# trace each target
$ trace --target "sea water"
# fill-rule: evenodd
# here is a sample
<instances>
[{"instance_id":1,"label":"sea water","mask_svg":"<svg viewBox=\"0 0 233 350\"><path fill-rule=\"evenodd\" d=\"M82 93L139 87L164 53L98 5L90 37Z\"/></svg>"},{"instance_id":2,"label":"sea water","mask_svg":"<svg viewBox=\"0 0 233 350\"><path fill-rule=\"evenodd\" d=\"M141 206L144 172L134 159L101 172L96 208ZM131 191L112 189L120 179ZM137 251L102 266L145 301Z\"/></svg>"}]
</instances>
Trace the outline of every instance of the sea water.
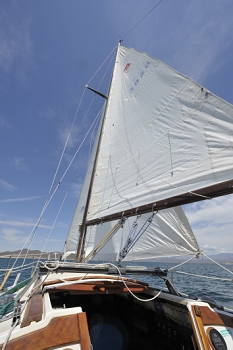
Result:
<instances>
[{"instance_id":1,"label":"sea water","mask_svg":"<svg viewBox=\"0 0 233 350\"><path fill-rule=\"evenodd\" d=\"M176 265L173 263L156 262L140 263L137 265L142 265L152 269L158 267L169 270L169 276L173 283L177 291L189 295L195 296L198 298L202 299L206 297L206 295L211 297L216 303L218 305L233 309L233 264L222 264L223 267L213 263L187 263L170 270ZM138 276L137 278L147 283L156 288L165 288L165 284L160 278L149 275L149 276ZM22 269L19 281L22 281L29 278L33 270L32 264L32 259L26 259L25 261L26 269ZM13 266L14 262L12 258L9 265L9 258L0 258L0 285L2 283L5 273L2 269ZM17 273L10 276L5 286L6 287L13 284ZM18 260L14 267L22 265L24 259L18 259ZM227 270L231 271L232 273L228 272ZM130 276L135 278L136 276Z\"/></svg>"}]
</instances>

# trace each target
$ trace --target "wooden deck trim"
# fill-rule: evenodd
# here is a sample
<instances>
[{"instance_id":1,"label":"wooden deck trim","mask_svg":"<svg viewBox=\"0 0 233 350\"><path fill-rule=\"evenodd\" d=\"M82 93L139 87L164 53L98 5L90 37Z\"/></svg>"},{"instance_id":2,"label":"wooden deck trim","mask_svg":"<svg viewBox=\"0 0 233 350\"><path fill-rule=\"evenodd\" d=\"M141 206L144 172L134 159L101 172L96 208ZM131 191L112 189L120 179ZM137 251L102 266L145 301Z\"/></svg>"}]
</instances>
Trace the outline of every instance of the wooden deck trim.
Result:
<instances>
[{"instance_id":1,"label":"wooden deck trim","mask_svg":"<svg viewBox=\"0 0 233 350\"><path fill-rule=\"evenodd\" d=\"M86 315L86 313L82 312L84 313L79 313L77 314L79 327L80 335L81 350L90 350L91 348L90 343L91 345L91 343L88 326Z\"/></svg>"},{"instance_id":2,"label":"wooden deck trim","mask_svg":"<svg viewBox=\"0 0 233 350\"><path fill-rule=\"evenodd\" d=\"M27 326L31 324L31 322L35 321L36 322L40 321L42 318L43 313L43 309L42 290L41 281L42 280L38 279L35 285L35 290L27 304L23 320L21 323L20 327L22 328Z\"/></svg>"},{"instance_id":3,"label":"wooden deck trim","mask_svg":"<svg viewBox=\"0 0 233 350\"><path fill-rule=\"evenodd\" d=\"M129 291L124 284L120 281L99 281L95 282L89 282L73 284L66 284L52 287L50 291L50 289L47 290L51 292L58 291L68 291L72 292L76 294L110 294L129 293ZM133 293L140 293L148 290L147 286L142 285L137 283L129 283L128 281L127 286Z\"/></svg>"},{"instance_id":4,"label":"wooden deck trim","mask_svg":"<svg viewBox=\"0 0 233 350\"><path fill-rule=\"evenodd\" d=\"M192 312L194 316L199 332L199 334L200 336L205 350L211 350L211 349L205 330L202 321L200 307L196 305L192 305L191 308L192 308ZM198 342L198 338L196 332L195 334L194 334ZM194 330L195 332L195 328L193 328Z\"/></svg>"},{"instance_id":5,"label":"wooden deck trim","mask_svg":"<svg viewBox=\"0 0 233 350\"><path fill-rule=\"evenodd\" d=\"M201 317L203 325L207 326L208 325L217 325L229 327L233 327L233 317L226 315L220 313L214 312L206 306L200 306L201 313Z\"/></svg>"},{"instance_id":6,"label":"wooden deck trim","mask_svg":"<svg viewBox=\"0 0 233 350\"><path fill-rule=\"evenodd\" d=\"M122 279L126 282L130 282L139 284L145 286L149 286L149 284L145 282L139 281L134 279L124 278L124 277L122 278L118 276L106 275L93 275L89 276L88 273L84 278L83 276L77 277L70 277L60 280L62 279L50 280L52 281L46 280L43 284L43 286L51 285L64 282L64 283L67 282L83 280L83 281L87 279L89 280L93 279L112 280L121 282L122 280Z\"/></svg>"},{"instance_id":7,"label":"wooden deck trim","mask_svg":"<svg viewBox=\"0 0 233 350\"><path fill-rule=\"evenodd\" d=\"M213 311L207 306L192 305L192 312L194 316L199 332L201 338L205 349L211 349L210 343L208 339L208 334L207 334L205 329L203 328L206 326L218 326L233 327L233 317L216 312ZM195 333L195 335L197 341L197 336Z\"/></svg>"},{"instance_id":8,"label":"wooden deck trim","mask_svg":"<svg viewBox=\"0 0 233 350\"><path fill-rule=\"evenodd\" d=\"M26 309L23 320L20 326L22 328L30 325L33 321L37 322L41 320L42 319L43 311L43 307L42 294L37 294L39 295L33 295L29 301L27 306Z\"/></svg>"},{"instance_id":9,"label":"wooden deck trim","mask_svg":"<svg viewBox=\"0 0 233 350\"><path fill-rule=\"evenodd\" d=\"M85 313L80 313L71 315L58 317L53 318L47 326L41 329L37 330L25 335L9 341L7 345L7 350L43 350L52 348L58 346L67 346L69 349L69 345L77 343L81 343L82 350L90 350L91 346L87 322ZM1 343L0 350L2 350L2 345Z\"/></svg>"}]
</instances>

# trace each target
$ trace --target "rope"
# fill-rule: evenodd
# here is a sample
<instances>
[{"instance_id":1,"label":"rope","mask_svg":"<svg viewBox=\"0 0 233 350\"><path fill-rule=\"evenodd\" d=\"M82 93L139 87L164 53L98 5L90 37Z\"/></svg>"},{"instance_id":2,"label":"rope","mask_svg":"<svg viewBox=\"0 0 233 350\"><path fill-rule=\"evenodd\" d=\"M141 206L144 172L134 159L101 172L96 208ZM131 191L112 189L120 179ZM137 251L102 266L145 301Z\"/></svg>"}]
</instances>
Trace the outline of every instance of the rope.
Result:
<instances>
[{"instance_id":1,"label":"rope","mask_svg":"<svg viewBox=\"0 0 233 350\"><path fill-rule=\"evenodd\" d=\"M192 276L202 278L208 279L219 280L231 282L233 282L233 280L231 279L224 278L214 277L207 276L194 274L189 273L180 271L174 271L179 274L183 274Z\"/></svg>"},{"instance_id":2,"label":"rope","mask_svg":"<svg viewBox=\"0 0 233 350\"><path fill-rule=\"evenodd\" d=\"M160 295L163 290L164 286L162 286L161 290L153 297L149 299L142 299L136 296L130 289L125 282L118 267L115 265L111 263L107 263L117 269L118 272L120 277L121 277L121 279L123 283L129 292L133 297L139 301L144 302L149 302L154 300ZM165 284L165 281L164 282Z\"/></svg>"},{"instance_id":3,"label":"rope","mask_svg":"<svg viewBox=\"0 0 233 350\"><path fill-rule=\"evenodd\" d=\"M197 255L193 256L184 262L181 263L173 267L172 267L169 269L167 270L169 271L174 269L187 263L196 257L196 256Z\"/></svg>"},{"instance_id":4,"label":"rope","mask_svg":"<svg viewBox=\"0 0 233 350\"><path fill-rule=\"evenodd\" d=\"M227 271L231 274L233 275L233 272L230 270L226 268L211 258L204 254L203 253L204 256L219 266Z\"/></svg>"},{"instance_id":5,"label":"rope","mask_svg":"<svg viewBox=\"0 0 233 350\"><path fill-rule=\"evenodd\" d=\"M60 262L58 261L57 260L56 265L55 267L49 267L47 264L50 262L44 262L44 263L43 267L49 270L50 271L56 270L59 266Z\"/></svg>"},{"instance_id":6,"label":"rope","mask_svg":"<svg viewBox=\"0 0 233 350\"><path fill-rule=\"evenodd\" d=\"M142 299L136 296L130 289L127 285L118 267L115 265L111 263L107 263L108 266L112 266L117 269L118 272L122 282L131 295L136 299L143 302L147 302L151 301L155 299L160 295L163 290L164 286L163 285L161 289L154 297L147 299ZM79 284L85 283L89 281L88 279L84 279L87 275L88 277L88 273L79 280L77 281L69 281L69 282L62 280L61 281L66 283L66 285ZM92 282L102 281L101 277L96 279L91 279ZM49 285L45 287L44 290L45 291L51 287ZM98 264L94 266L103 266L103 264ZM46 268L48 268L47 265ZM104 265L106 265L105 263ZM59 285L58 283L57 285ZM165 284L165 281L164 282Z\"/></svg>"}]
</instances>

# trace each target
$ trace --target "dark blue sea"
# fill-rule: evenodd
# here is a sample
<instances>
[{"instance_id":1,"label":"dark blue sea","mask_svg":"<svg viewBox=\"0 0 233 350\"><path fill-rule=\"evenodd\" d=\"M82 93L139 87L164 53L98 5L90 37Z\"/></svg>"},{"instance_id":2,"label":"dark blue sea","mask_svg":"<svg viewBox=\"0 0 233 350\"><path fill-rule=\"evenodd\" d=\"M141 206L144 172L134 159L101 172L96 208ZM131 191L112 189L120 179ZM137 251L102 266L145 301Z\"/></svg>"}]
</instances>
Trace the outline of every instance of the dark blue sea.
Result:
<instances>
[{"instance_id":1,"label":"dark blue sea","mask_svg":"<svg viewBox=\"0 0 233 350\"><path fill-rule=\"evenodd\" d=\"M177 290L188 295L194 295L199 298L203 298L207 295L209 296L219 305L233 309L233 275L219 266L213 263L201 263L187 263L174 269L173 274L169 273L169 276ZM161 279L151 276L141 276L139 279L148 283L153 287L164 287L164 283ZM176 264L160 262L153 263L143 263L137 264L151 268L160 267L168 270L176 265ZM19 281L22 281L30 277L33 269L32 265L28 265L25 270L21 270L21 275ZM5 258L0 258L0 269L4 269L8 267L9 259ZM9 278L5 286L12 285L17 274L13 274ZM233 264L222 264L223 267L233 272ZM0 285L4 277L4 271L0 271ZM22 265L23 259L19 259L15 266L19 266ZM32 264L32 259L26 259L25 264ZM14 262L14 259L11 259L10 268ZM207 277L211 277L213 279L205 278Z\"/></svg>"}]
</instances>

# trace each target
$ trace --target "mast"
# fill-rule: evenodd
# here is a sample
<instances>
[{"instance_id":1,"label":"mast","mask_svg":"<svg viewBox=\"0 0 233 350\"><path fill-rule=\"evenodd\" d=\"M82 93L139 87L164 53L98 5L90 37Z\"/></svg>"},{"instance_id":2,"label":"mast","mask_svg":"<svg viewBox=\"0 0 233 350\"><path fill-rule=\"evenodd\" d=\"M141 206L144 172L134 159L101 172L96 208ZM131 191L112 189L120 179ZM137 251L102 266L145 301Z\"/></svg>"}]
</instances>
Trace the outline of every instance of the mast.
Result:
<instances>
[{"instance_id":1,"label":"mast","mask_svg":"<svg viewBox=\"0 0 233 350\"><path fill-rule=\"evenodd\" d=\"M82 260L83 250L85 241L86 233L86 227L87 229L86 222L87 216L90 199L91 195L93 182L95 174L98 155L102 137L102 131L104 126L104 122L106 118L106 114L108 107L108 97L110 96L113 77L115 72L116 62L118 52L121 41L119 41L117 48L116 57L110 85L109 88L108 95L106 96L102 94L100 94L102 97L106 99L105 109L103 115L101 129L95 157L92 173L87 198L86 204L83 217L80 233L76 256L75 261L77 262L81 262ZM90 89L89 87L86 87L95 92L97 92L93 89Z\"/></svg>"}]
</instances>

